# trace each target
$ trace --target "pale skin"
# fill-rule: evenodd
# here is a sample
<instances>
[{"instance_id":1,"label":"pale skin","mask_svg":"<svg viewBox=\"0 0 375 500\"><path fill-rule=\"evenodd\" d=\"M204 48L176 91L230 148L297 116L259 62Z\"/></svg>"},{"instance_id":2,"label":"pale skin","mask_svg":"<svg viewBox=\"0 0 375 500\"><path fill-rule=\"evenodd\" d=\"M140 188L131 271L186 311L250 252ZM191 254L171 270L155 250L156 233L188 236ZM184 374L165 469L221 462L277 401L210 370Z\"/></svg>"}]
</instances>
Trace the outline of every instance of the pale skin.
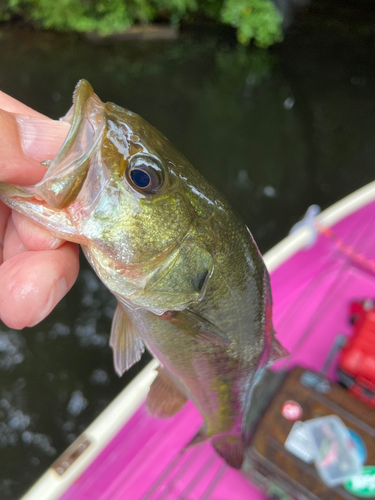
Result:
<instances>
[{"instance_id":1,"label":"pale skin","mask_svg":"<svg viewBox=\"0 0 375 500\"><path fill-rule=\"evenodd\" d=\"M48 231L36 225L23 216L11 210L0 201L0 319L10 328L19 329L37 324L46 317L72 286L78 276L78 246L55 237ZM0 181L23 185L36 184L43 176L47 168L40 165L40 161L54 157L60 148L69 130L68 123L51 120L4 93L0 91Z\"/></svg>"}]
</instances>

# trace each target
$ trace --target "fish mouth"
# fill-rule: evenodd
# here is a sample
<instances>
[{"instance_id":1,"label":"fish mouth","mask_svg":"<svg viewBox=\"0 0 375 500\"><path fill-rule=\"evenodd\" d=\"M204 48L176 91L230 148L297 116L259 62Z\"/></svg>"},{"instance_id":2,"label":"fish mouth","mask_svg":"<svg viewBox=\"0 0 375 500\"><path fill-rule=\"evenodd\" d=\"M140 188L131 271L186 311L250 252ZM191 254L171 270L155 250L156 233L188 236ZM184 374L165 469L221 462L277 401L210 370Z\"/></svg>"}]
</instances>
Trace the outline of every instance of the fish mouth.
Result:
<instances>
[{"instance_id":1,"label":"fish mouth","mask_svg":"<svg viewBox=\"0 0 375 500\"><path fill-rule=\"evenodd\" d=\"M35 196L47 202L49 206L58 209L64 208L75 201L83 185L87 175L91 158L104 129L104 105L96 95L91 86L86 80L79 80L73 95L73 106L62 120L66 120L72 124L67 137L57 156L48 163L49 167L42 181L35 185L34 190Z\"/></svg>"}]
</instances>

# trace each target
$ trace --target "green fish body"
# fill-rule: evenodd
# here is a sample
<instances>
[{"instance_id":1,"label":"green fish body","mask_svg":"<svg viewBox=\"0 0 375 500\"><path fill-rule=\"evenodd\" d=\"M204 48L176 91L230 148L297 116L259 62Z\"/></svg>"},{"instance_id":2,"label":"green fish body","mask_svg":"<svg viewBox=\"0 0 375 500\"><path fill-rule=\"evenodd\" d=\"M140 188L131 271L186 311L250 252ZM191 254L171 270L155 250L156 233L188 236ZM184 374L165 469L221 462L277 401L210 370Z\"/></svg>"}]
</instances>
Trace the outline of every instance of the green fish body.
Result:
<instances>
[{"instance_id":1,"label":"green fish body","mask_svg":"<svg viewBox=\"0 0 375 500\"><path fill-rule=\"evenodd\" d=\"M7 205L63 238L80 244L88 260L101 280L117 298L118 304L113 321L110 342L114 352L115 369L120 375L140 359L145 347L162 363L146 401L149 411L156 416L167 417L177 412L190 398L203 416L204 426L194 442L209 438L219 454L233 467L241 468L244 449L244 420L249 408L252 391L262 368L286 353L274 337L272 322L272 302L269 277L262 258L248 229L232 210L227 202L187 161L166 138L139 116L111 103L102 104L87 81L81 80L74 93L73 107L64 118L72 124L69 134L56 159L47 161L48 169L41 183L27 188L0 183L0 197Z\"/></svg>"}]
</instances>

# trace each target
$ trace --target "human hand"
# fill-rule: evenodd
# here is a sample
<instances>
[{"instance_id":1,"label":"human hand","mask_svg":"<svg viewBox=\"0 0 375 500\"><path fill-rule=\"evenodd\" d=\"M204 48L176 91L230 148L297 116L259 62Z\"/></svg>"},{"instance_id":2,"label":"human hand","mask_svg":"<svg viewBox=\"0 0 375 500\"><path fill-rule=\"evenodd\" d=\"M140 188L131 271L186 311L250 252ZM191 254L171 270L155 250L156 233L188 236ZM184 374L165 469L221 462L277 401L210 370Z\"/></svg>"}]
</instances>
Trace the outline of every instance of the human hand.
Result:
<instances>
[{"instance_id":1,"label":"human hand","mask_svg":"<svg viewBox=\"0 0 375 500\"><path fill-rule=\"evenodd\" d=\"M55 237L45 229L38 226L24 216L12 211L0 201L0 319L11 328L20 329L26 326L33 326L44 319L72 286L78 276L78 246ZM0 182L7 182L22 185L30 185L40 181L46 170L39 162L55 157L69 131L70 125L65 122L53 121L0 91Z\"/></svg>"}]
</instances>

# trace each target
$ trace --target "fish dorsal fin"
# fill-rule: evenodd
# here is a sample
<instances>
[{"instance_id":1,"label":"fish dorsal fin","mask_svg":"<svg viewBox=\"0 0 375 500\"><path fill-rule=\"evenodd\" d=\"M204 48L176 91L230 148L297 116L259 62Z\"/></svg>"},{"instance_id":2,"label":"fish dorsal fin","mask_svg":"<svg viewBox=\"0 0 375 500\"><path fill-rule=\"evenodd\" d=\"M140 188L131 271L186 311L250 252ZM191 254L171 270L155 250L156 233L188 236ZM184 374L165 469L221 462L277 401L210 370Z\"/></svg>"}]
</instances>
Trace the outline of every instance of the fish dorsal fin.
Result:
<instances>
[{"instance_id":1,"label":"fish dorsal fin","mask_svg":"<svg viewBox=\"0 0 375 500\"><path fill-rule=\"evenodd\" d=\"M272 344L270 356L267 365L268 366L281 359L286 357L290 355L286 348L283 347L278 340L274 337L272 339Z\"/></svg>"},{"instance_id":2,"label":"fish dorsal fin","mask_svg":"<svg viewBox=\"0 0 375 500\"><path fill-rule=\"evenodd\" d=\"M156 370L158 374L151 386L147 397L146 408L150 414L158 418L168 418L174 415L183 408L187 400L186 396L181 392L171 380L166 373L166 370L160 367Z\"/></svg>"},{"instance_id":3,"label":"fish dorsal fin","mask_svg":"<svg viewBox=\"0 0 375 500\"><path fill-rule=\"evenodd\" d=\"M167 311L160 317L171 324L183 333L189 336L199 342L211 343L225 346L230 343L229 337L216 326L207 319L196 313L187 309L182 311Z\"/></svg>"},{"instance_id":4,"label":"fish dorsal fin","mask_svg":"<svg viewBox=\"0 0 375 500\"><path fill-rule=\"evenodd\" d=\"M137 332L134 323L122 307L118 303L112 323L110 339L110 345L113 350L115 371L120 376L134 364L139 361L145 349L143 342L137 337Z\"/></svg>"}]
</instances>

